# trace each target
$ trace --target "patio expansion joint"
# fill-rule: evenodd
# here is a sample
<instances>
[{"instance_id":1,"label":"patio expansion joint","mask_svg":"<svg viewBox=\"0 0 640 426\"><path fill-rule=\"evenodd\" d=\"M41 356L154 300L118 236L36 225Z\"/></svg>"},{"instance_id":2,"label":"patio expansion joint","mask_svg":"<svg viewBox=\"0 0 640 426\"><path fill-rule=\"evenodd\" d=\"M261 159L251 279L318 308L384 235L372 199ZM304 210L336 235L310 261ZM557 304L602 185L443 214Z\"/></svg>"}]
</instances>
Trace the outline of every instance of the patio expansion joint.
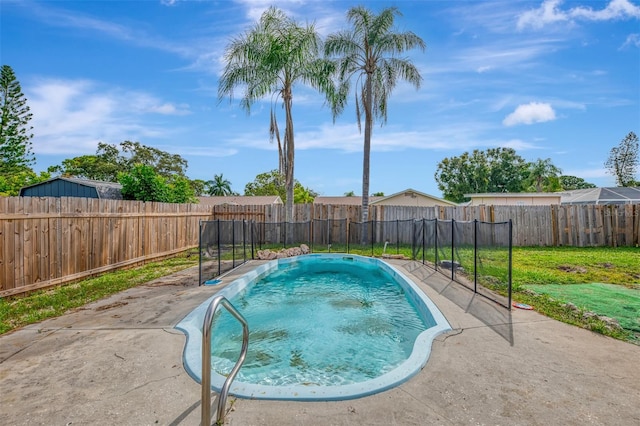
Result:
<instances>
[{"instance_id":1,"label":"patio expansion joint","mask_svg":"<svg viewBox=\"0 0 640 426\"><path fill-rule=\"evenodd\" d=\"M60 332L69 331L73 332L88 331L146 331L161 330L169 334L179 335L183 333L177 331L175 332L171 328L171 326L139 327L130 326L112 327L103 327L99 326L93 327L77 327L70 326L54 329L39 329L38 332L48 333L47 337L55 333Z\"/></svg>"},{"instance_id":2,"label":"patio expansion joint","mask_svg":"<svg viewBox=\"0 0 640 426\"><path fill-rule=\"evenodd\" d=\"M79 332L122 331L154 331L161 330L168 334L180 336L184 334L170 326L146 327L73 327L73 325L66 325L68 326L53 328L40 328L36 329L32 328L23 328L14 332L25 332L32 331L37 335L41 337L32 341L9 355L5 358L0 360L0 365L17 355L33 346L41 343L50 337L60 333L69 332L77 333Z\"/></svg>"},{"instance_id":3,"label":"patio expansion joint","mask_svg":"<svg viewBox=\"0 0 640 426\"><path fill-rule=\"evenodd\" d=\"M60 329L50 329L44 330L39 328L37 331L38 334L43 333L47 333L40 339L36 340L32 340L29 344L25 345L5 358L0 360L0 364L1 364L9 360L15 356L28 349L32 346L38 343L52 335L56 333Z\"/></svg>"}]
</instances>

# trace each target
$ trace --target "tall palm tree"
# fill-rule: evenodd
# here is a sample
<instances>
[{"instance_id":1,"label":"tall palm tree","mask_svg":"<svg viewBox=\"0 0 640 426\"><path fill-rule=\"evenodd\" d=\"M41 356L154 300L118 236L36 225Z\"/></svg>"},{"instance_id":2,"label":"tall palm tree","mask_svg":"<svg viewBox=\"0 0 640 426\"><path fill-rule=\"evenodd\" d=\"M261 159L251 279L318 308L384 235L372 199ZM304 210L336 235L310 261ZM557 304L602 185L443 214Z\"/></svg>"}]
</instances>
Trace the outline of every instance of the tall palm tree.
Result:
<instances>
[{"instance_id":1,"label":"tall palm tree","mask_svg":"<svg viewBox=\"0 0 640 426\"><path fill-rule=\"evenodd\" d=\"M231 182L228 180L223 178L223 174L218 175L214 175L214 180L207 181L206 184L208 194L212 196L226 196L234 194L231 188Z\"/></svg>"},{"instance_id":2,"label":"tall palm tree","mask_svg":"<svg viewBox=\"0 0 640 426\"><path fill-rule=\"evenodd\" d=\"M393 33L394 18L401 15L396 7L385 8L377 15L362 6L350 8L346 15L352 27L349 31L343 31L329 35L325 42L325 54L335 59L340 86L333 99L332 108L334 118L343 111L346 101L346 95L350 92L351 82L355 77L355 104L358 127L361 131L361 110L364 109L364 145L362 191L362 222L368 221L369 194L370 157L371 137L374 118L381 119L384 124L387 119L387 100L399 80L404 79L419 89L422 78L416 67L407 59L399 56L406 51L415 48L425 49L425 43L421 38L412 32Z\"/></svg>"},{"instance_id":3,"label":"tall palm tree","mask_svg":"<svg viewBox=\"0 0 640 426\"><path fill-rule=\"evenodd\" d=\"M219 82L218 94L220 98L228 95L233 98L234 87L241 86L243 90L241 105L249 114L252 104L268 95L272 96L270 120L270 139L278 142L280 172L285 176L286 198L286 221L291 222L294 199L294 132L292 110L293 88L296 83L306 84L329 96L333 93L333 82L331 78L333 64L329 61L320 59L321 41L313 25L300 26L283 12L275 7L270 7L262 16L254 28L232 40L225 50L226 67ZM284 144L280 144L280 132L278 127L274 105L279 99L282 103L285 113Z\"/></svg>"}]
</instances>

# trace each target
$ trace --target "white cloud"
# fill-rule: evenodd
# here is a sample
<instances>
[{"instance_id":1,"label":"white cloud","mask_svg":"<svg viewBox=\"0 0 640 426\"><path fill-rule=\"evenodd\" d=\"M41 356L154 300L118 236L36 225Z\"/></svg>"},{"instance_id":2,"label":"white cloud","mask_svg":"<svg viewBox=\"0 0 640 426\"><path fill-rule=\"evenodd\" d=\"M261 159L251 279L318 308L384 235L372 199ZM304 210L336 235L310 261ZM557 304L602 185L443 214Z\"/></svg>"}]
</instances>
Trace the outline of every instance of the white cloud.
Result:
<instances>
[{"instance_id":1,"label":"white cloud","mask_svg":"<svg viewBox=\"0 0 640 426\"><path fill-rule=\"evenodd\" d=\"M165 103L158 105L154 105L150 107L149 111L165 115L184 115L189 114L188 107L185 105L181 105L177 106L170 103Z\"/></svg>"},{"instance_id":2,"label":"white cloud","mask_svg":"<svg viewBox=\"0 0 640 426\"><path fill-rule=\"evenodd\" d=\"M555 50L560 40L549 37L541 37L536 39L514 40L501 39L468 48L459 49L452 57L451 68L456 71L467 70L481 73L491 70L512 70L516 67L526 67L531 65L540 57L546 54L550 51ZM446 70L447 73L452 70Z\"/></svg>"},{"instance_id":3,"label":"white cloud","mask_svg":"<svg viewBox=\"0 0 640 426\"><path fill-rule=\"evenodd\" d=\"M262 15L269 7L274 5L273 0L236 0L236 2L244 5L247 9L246 16L252 21L257 23ZM278 8L284 11L287 15L291 16L291 7L297 5L301 5L305 2L301 0L278 0Z\"/></svg>"},{"instance_id":4,"label":"white cloud","mask_svg":"<svg viewBox=\"0 0 640 426\"><path fill-rule=\"evenodd\" d=\"M570 10L569 12L572 17L595 21L601 21L630 18L640 18L640 7L633 4L627 0L611 0L605 8L601 10L594 10L589 7L584 7L580 6Z\"/></svg>"},{"instance_id":5,"label":"white cloud","mask_svg":"<svg viewBox=\"0 0 640 426\"><path fill-rule=\"evenodd\" d=\"M135 92L129 91L125 94L120 90L112 90L112 95L114 98L127 97L127 105L123 106L125 108L136 114L155 114L181 116L190 114L189 106L186 104L181 104L177 105L169 102L164 102L156 97L142 92Z\"/></svg>"},{"instance_id":6,"label":"white cloud","mask_svg":"<svg viewBox=\"0 0 640 426\"><path fill-rule=\"evenodd\" d=\"M456 37L464 36L470 39L477 40L479 36L484 38L486 32L501 34L512 34L515 21L517 14L520 8L517 2L506 2L503 0L492 1L488 0L483 1L463 2L446 2L448 7L446 8L444 13L448 16L454 28L462 28L452 35ZM434 19L440 18L437 14Z\"/></svg>"},{"instance_id":7,"label":"white cloud","mask_svg":"<svg viewBox=\"0 0 640 426\"><path fill-rule=\"evenodd\" d=\"M530 124L555 120L556 118L555 112L549 103L543 103L531 102L531 103L518 106L513 113L509 114L503 121L503 125L508 126L512 126L520 124Z\"/></svg>"},{"instance_id":8,"label":"white cloud","mask_svg":"<svg viewBox=\"0 0 640 426\"><path fill-rule=\"evenodd\" d=\"M640 34L636 33L627 36L626 40L620 48L620 49L624 49L630 46L631 47L640 47Z\"/></svg>"},{"instance_id":9,"label":"white cloud","mask_svg":"<svg viewBox=\"0 0 640 426\"><path fill-rule=\"evenodd\" d=\"M521 151L535 149L540 149L540 147L531 143L523 141L519 139L512 139L499 144L499 146L506 148L511 148L517 151Z\"/></svg>"},{"instance_id":10,"label":"white cloud","mask_svg":"<svg viewBox=\"0 0 640 426\"><path fill-rule=\"evenodd\" d=\"M276 6L288 16L295 20L300 24L315 23L315 28L323 37L342 28L346 11L342 9L335 10L332 6L331 2L310 2L302 0L279 0ZM275 4L272 0L235 0L246 9L246 16L251 25L255 24L269 7ZM314 16L313 20L308 19L309 16Z\"/></svg>"},{"instance_id":11,"label":"white cloud","mask_svg":"<svg viewBox=\"0 0 640 426\"><path fill-rule=\"evenodd\" d=\"M372 152L396 152L408 150L431 151L464 151L489 147L509 147L519 150L541 149L537 144L516 139L507 140L485 135L495 135L495 128L483 122L472 122L465 116L458 125L450 123L409 129L391 125L375 128L371 145ZM329 121L310 128L296 130L295 141L296 151L313 150L332 150L344 153L362 153L364 135L359 132L355 122L333 124ZM278 147L274 144L269 144L266 131L235 132L232 137L223 137L228 146L275 151Z\"/></svg>"},{"instance_id":12,"label":"white cloud","mask_svg":"<svg viewBox=\"0 0 640 426\"><path fill-rule=\"evenodd\" d=\"M563 0L545 0L539 8L522 13L519 17L517 24L517 28L520 29L530 26L536 29L540 28L548 24L565 21L569 19L566 13L558 9L558 6Z\"/></svg>"},{"instance_id":13,"label":"white cloud","mask_svg":"<svg viewBox=\"0 0 640 426\"><path fill-rule=\"evenodd\" d=\"M545 0L537 9L533 9L523 13L518 17L517 28L522 30L527 27L539 29L547 25L562 22L574 22L575 20L596 21L604 21L622 19L636 19L640 18L640 7L633 4L628 0L611 0L604 9L595 10L590 7L579 6L565 10L560 9L563 0Z\"/></svg>"},{"instance_id":14,"label":"white cloud","mask_svg":"<svg viewBox=\"0 0 640 426\"><path fill-rule=\"evenodd\" d=\"M158 138L166 137L169 131L158 126L143 124L143 115L147 121L150 115L183 115L189 113L188 106L171 104L146 93L126 91L118 88L105 87L88 80L72 80L44 79L29 86L23 85L33 115L34 139L34 153L39 154L71 154L80 155L94 152L98 142L116 143L126 140L138 140L151 137Z\"/></svg>"},{"instance_id":15,"label":"white cloud","mask_svg":"<svg viewBox=\"0 0 640 426\"><path fill-rule=\"evenodd\" d=\"M151 48L169 52L186 57L192 57L197 55L197 52L192 45L180 44L168 39L150 34L143 30L131 28L121 24L98 18L88 15L50 6L46 4L29 2L28 5L31 15L52 26L75 29L92 33L102 34L114 39L137 46Z\"/></svg>"}]
</instances>

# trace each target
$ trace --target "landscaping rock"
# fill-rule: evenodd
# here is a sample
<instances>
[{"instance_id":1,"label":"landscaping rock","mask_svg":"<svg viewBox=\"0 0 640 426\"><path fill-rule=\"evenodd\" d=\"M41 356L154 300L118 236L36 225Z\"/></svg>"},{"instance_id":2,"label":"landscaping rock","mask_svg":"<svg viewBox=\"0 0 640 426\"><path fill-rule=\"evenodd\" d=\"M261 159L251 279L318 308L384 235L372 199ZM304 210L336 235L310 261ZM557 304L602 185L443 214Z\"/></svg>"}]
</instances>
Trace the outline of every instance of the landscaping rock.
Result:
<instances>
[{"instance_id":1,"label":"landscaping rock","mask_svg":"<svg viewBox=\"0 0 640 426\"><path fill-rule=\"evenodd\" d=\"M622 328L618 321L616 319L604 316L603 316L598 317L603 321L608 329L613 330L622 330Z\"/></svg>"},{"instance_id":2,"label":"landscaping rock","mask_svg":"<svg viewBox=\"0 0 640 426\"><path fill-rule=\"evenodd\" d=\"M439 262L439 266L446 269L453 269L451 268L459 269L460 267L460 263L456 261L448 260L441 260L443 261Z\"/></svg>"},{"instance_id":3,"label":"landscaping rock","mask_svg":"<svg viewBox=\"0 0 640 426\"><path fill-rule=\"evenodd\" d=\"M284 249L277 251L273 251L268 249L262 250L257 251L257 258L260 260L271 260L296 256L307 254L310 252L309 247L303 243L300 247L293 247Z\"/></svg>"}]
</instances>

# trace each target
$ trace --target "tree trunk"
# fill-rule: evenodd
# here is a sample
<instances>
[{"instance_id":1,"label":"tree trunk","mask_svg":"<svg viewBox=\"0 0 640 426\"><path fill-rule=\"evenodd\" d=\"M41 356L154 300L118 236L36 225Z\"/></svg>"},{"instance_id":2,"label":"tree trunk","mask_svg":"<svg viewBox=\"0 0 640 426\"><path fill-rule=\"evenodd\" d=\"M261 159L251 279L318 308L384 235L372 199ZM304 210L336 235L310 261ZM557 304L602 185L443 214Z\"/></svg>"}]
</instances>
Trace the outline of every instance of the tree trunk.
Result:
<instances>
[{"instance_id":1,"label":"tree trunk","mask_svg":"<svg viewBox=\"0 0 640 426\"><path fill-rule=\"evenodd\" d=\"M290 90L285 93L284 100L286 118L285 141L284 139L286 153L285 172L286 204L285 221L289 223L293 221L294 185L294 135L292 113L292 102Z\"/></svg>"},{"instance_id":2,"label":"tree trunk","mask_svg":"<svg viewBox=\"0 0 640 426\"><path fill-rule=\"evenodd\" d=\"M368 219L369 201L369 188L370 166L370 152L372 128L373 123L372 108L372 87L371 74L367 74L364 103L365 111L365 123L364 138L363 161L362 192L362 221L364 224Z\"/></svg>"}]
</instances>

